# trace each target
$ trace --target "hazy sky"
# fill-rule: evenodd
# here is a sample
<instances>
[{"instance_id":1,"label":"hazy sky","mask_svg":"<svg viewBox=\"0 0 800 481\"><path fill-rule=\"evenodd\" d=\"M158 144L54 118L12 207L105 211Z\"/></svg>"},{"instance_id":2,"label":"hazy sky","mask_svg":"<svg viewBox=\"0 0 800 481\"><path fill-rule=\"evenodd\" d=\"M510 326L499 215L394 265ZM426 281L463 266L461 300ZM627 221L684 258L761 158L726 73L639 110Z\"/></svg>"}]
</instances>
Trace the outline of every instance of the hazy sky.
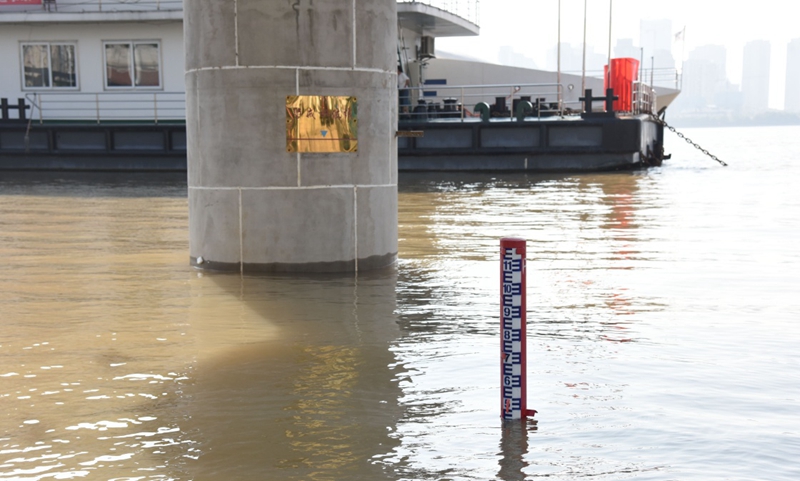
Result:
<instances>
[{"instance_id":1,"label":"hazy sky","mask_svg":"<svg viewBox=\"0 0 800 481\"><path fill-rule=\"evenodd\" d=\"M785 79L786 45L792 38L800 38L800 0L763 0L743 2L716 0L613 0L612 38L612 52L617 39L630 38L639 46L640 19L668 19L672 21L673 34L686 27L685 46L679 41L673 43L673 55L679 65L682 52L685 59L695 47L705 45L724 45L727 49L727 67L729 80L735 84L741 84L743 47L750 40L767 40L771 41L770 107L783 108ZM481 36L473 38L438 38L436 49L471 56L495 62L499 47L507 45L533 59L540 68L547 67L547 51L556 45L557 39L558 0L480 0ZM594 47L595 51L605 54L608 49L609 0L588 0L587 44ZM584 0L561 0L562 22L562 41L576 45L582 44Z\"/></svg>"}]
</instances>

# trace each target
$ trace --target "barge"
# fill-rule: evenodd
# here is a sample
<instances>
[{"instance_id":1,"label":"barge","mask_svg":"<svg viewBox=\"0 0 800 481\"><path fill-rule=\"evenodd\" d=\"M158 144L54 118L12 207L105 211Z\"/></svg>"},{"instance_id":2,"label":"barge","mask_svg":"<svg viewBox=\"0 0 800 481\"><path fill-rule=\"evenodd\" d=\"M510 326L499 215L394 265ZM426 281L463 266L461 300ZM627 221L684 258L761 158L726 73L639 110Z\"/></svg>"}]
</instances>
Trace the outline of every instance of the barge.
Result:
<instances>
[{"instance_id":1,"label":"barge","mask_svg":"<svg viewBox=\"0 0 800 481\"><path fill-rule=\"evenodd\" d=\"M185 94L183 64L183 8L181 0L133 3L120 0L0 1L0 62L18 74L0 77L0 170L184 171L186 167ZM639 168L659 164L663 157L663 129L658 117L678 92L652 83L646 85L635 79L648 77L625 62L627 68L612 67L611 72L628 72L622 84L614 83L619 75L591 77L444 58L436 53L433 42L438 37L479 35L476 0L418 2L398 0L398 64L410 77L409 109L400 106L397 143L398 171L590 171ZM592 97L591 91L604 92L611 87L611 97ZM498 83L477 85L490 79Z\"/></svg>"},{"instance_id":2,"label":"barge","mask_svg":"<svg viewBox=\"0 0 800 481\"><path fill-rule=\"evenodd\" d=\"M406 127L421 132L423 136L401 138L398 142L398 167L400 171L509 171L532 172L581 172L637 169L661 165L663 158L663 126L647 114L621 118L597 118L566 120L560 119L531 122L471 122L460 124L440 123L411 124Z\"/></svg>"},{"instance_id":3,"label":"barge","mask_svg":"<svg viewBox=\"0 0 800 481\"><path fill-rule=\"evenodd\" d=\"M488 171L567 172L633 169L660 165L664 158L663 141L663 125L649 113L616 117L600 116L553 118L517 121L512 119L483 121L470 119L463 122L441 121L409 122L401 124L397 142L399 171ZM133 123L113 123L87 124L65 123L29 124L22 122L0 123L0 170L173 171L186 171L186 131L184 123L137 124Z\"/></svg>"},{"instance_id":4,"label":"barge","mask_svg":"<svg viewBox=\"0 0 800 481\"><path fill-rule=\"evenodd\" d=\"M579 113L565 107L563 102L546 102L551 89L558 93L558 84L442 86L422 91L416 108L400 110L397 145L399 171L458 171L580 172L635 169L661 165L664 158L663 125L656 113L657 98L652 89L634 80L636 63L630 59L613 59L619 73L602 97L594 97L590 88L580 100L584 106ZM0 123L0 169L15 170L167 171L186 170L186 123L179 120L133 122L129 121L66 122L25 119L24 105L21 98L16 107L21 118ZM627 74L622 74L625 62L630 64ZM35 108L41 107L36 97L32 102ZM624 95L614 95L615 88ZM509 91L506 96L496 94Z\"/></svg>"}]
</instances>

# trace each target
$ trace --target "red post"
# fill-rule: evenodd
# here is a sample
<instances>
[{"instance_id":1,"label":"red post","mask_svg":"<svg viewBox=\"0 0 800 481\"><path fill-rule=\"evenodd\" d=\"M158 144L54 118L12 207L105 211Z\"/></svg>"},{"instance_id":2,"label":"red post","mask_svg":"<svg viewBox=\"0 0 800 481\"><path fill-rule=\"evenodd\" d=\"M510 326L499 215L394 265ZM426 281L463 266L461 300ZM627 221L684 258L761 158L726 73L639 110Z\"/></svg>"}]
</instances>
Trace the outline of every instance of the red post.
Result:
<instances>
[{"instance_id":1,"label":"red post","mask_svg":"<svg viewBox=\"0 0 800 481\"><path fill-rule=\"evenodd\" d=\"M522 419L536 413L527 409L526 388L526 240L519 238L504 238L500 240L501 267L500 265L501 283L501 383L502 388L501 401L501 418L506 419Z\"/></svg>"}]
</instances>

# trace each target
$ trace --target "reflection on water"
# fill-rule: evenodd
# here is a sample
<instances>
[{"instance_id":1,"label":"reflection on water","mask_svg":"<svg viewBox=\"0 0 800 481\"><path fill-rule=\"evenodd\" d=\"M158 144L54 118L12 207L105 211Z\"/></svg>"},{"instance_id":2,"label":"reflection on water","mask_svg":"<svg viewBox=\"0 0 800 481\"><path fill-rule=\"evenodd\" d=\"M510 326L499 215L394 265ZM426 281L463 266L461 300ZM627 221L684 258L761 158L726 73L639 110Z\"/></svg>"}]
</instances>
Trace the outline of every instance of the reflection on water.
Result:
<instances>
[{"instance_id":1,"label":"reflection on water","mask_svg":"<svg viewBox=\"0 0 800 481\"><path fill-rule=\"evenodd\" d=\"M235 297L248 317L273 327L271 338L254 343L251 326L241 320L242 310L229 317L209 297L198 292L192 297L202 303L189 309L189 324L208 326L209 331L240 330L242 337L234 346L204 346L194 370L193 381L184 398L184 428L198 443L200 453L190 469L193 479L377 479L384 477L380 466L369 462L372 457L390 451L397 442L389 436L400 415L397 402L400 392L392 366L396 363L388 347L400 335L395 316L394 290L396 274L393 269L359 277L241 278L234 276L209 276L214 283L201 286L216 296ZM213 345L217 342L218 331L196 336ZM209 312L216 313L217 321L208 319ZM195 314L207 320L194 319Z\"/></svg>"},{"instance_id":2,"label":"reflection on water","mask_svg":"<svg viewBox=\"0 0 800 481\"><path fill-rule=\"evenodd\" d=\"M505 422L502 426L502 436L498 455L500 468L497 474L497 478L506 481L524 481L527 477L526 473L529 463L526 458L528 454L529 442L529 438L533 432L537 429L532 420L519 422Z\"/></svg>"},{"instance_id":3,"label":"reflection on water","mask_svg":"<svg viewBox=\"0 0 800 481\"><path fill-rule=\"evenodd\" d=\"M518 480L546 477L557 479L798 479L800 379L798 277L800 258L794 244L800 233L800 204L792 194L798 170L788 155L760 156L760 164L739 162L722 171L678 150L669 165L646 172L575 176L403 175L400 187L400 260L395 268L357 276L290 276L246 277L198 272L188 266L185 181L181 176L0 175L0 425L0 479L55 479ZM539 425L501 424L499 412L498 239L509 234L528 238L528 405L538 410ZM734 151L717 154L734 161Z\"/></svg>"},{"instance_id":4,"label":"reflection on water","mask_svg":"<svg viewBox=\"0 0 800 481\"><path fill-rule=\"evenodd\" d=\"M525 479L529 475L556 476L582 472L610 475L647 471L652 467L596 457L584 448L530 448L532 432L523 425L500 426L495 413L499 365L494 364L499 328L497 322L499 274L497 263L500 237L513 234L528 238L529 306L529 366L530 404L541 411L542 399L548 399L542 423L554 421L553 409L569 409L583 421L598 417L589 411L620 401L627 386L606 377L593 366L613 355L614 344L646 341L634 328L644 315L664 309L661 299L634 294L628 280L635 268L653 259L646 246L652 233L636 219L642 188L650 180L639 173L553 177L505 176L495 179L474 175L449 176L447 182L428 174L401 177L401 255L398 298L402 299L399 321L406 335L393 349L410 374L401 402L406 414L396 430L403 442L389 459L408 479ZM487 446L500 441L501 453L482 451ZM548 436L552 436L553 423L548 425Z\"/></svg>"},{"instance_id":5,"label":"reflection on water","mask_svg":"<svg viewBox=\"0 0 800 481\"><path fill-rule=\"evenodd\" d=\"M641 209L640 185L649 181L640 175L625 173L562 178L515 176L487 180L476 175L460 175L445 183L430 175L410 175L400 179L410 185L401 184L404 210L401 214L401 248L408 253L400 263L415 267L401 270L401 287L406 298L405 318L419 317L423 324L439 331L457 327L430 315L432 310L450 306L460 310L465 304L472 308L465 319L463 311L457 329L469 327L486 334L495 334L495 327L484 321L495 314L494 284L485 282L485 274L495 267L500 237L513 234L528 238L530 284L538 294L529 300L542 336L593 336L615 340L629 340L624 334L629 315L662 309L661 300L639 298L635 306L631 304L627 284L617 280L626 276L626 272L653 259L646 246L653 234L638 224L634 210ZM454 277L460 285L474 279L478 282L464 290L449 289ZM605 312L603 323L596 323L597 312ZM661 208L658 204L646 206L648 210ZM589 319L581 329L575 325ZM440 273L446 264L448 275ZM420 327L413 322L409 329Z\"/></svg>"},{"instance_id":6,"label":"reflection on water","mask_svg":"<svg viewBox=\"0 0 800 481\"><path fill-rule=\"evenodd\" d=\"M400 335L395 316L395 269L359 277L259 278L203 274L189 268L186 259L186 198L169 194L181 188L180 184L157 183L138 188L98 177L87 182L74 179L5 183L0 216L3 256L11 261L0 283L3 326L0 332L0 402L4 403L0 423L0 472L15 479L94 477L102 478L249 479L256 477L290 479L325 479L351 472L364 479L381 478L382 468L368 460L391 450L397 441L388 436L397 419L399 390L388 345ZM154 197L163 188L169 195Z\"/></svg>"}]
</instances>

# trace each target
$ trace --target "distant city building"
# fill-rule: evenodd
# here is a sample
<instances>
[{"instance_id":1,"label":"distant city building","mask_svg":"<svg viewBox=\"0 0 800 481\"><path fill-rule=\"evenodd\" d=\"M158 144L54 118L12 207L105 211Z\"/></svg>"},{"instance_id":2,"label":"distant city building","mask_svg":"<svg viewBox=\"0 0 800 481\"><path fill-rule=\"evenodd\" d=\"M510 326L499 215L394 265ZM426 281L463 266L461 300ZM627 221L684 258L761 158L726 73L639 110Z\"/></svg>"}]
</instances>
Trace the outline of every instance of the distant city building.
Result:
<instances>
[{"instance_id":1,"label":"distant city building","mask_svg":"<svg viewBox=\"0 0 800 481\"><path fill-rule=\"evenodd\" d=\"M633 39L618 39L616 44L614 48L614 58L634 58L641 61L642 50L634 45Z\"/></svg>"},{"instance_id":2,"label":"distant city building","mask_svg":"<svg viewBox=\"0 0 800 481\"><path fill-rule=\"evenodd\" d=\"M650 20L640 20L640 46L645 49L645 54L651 55L656 51L671 51L673 39L672 24L671 20L666 19Z\"/></svg>"},{"instance_id":3,"label":"distant city building","mask_svg":"<svg viewBox=\"0 0 800 481\"><path fill-rule=\"evenodd\" d=\"M690 52L688 59L683 63L683 80L681 98L681 104L686 108L697 110L706 109L713 106L718 107L718 97L723 93L729 90L726 72L726 59L727 53L724 46L714 45L705 45L697 48Z\"/></svg>"},{"instance_id":4,"label":"distant city building","mask_svg":"<svg viewBox=\"0 0 800 481\"><path fill-rule=\"evenodd\" d=\"M742 76L742 108L744 114L758 114L768 110L769 98L769 79L771 46L769 42L764 40L750 41L745 45L744 50Z\"/></svg>"},{"instance_id":5,"label":"distant city building","mask_svg":"<svg viewBox=\"0 0 800 481\"><path fill-rule=\"evenodd\" d=\"M675 60L672 54L672 48L675 36L672 30L672 21L665 19L640 21L640 43L644 56L644 69L648 70L652 68L655 70L654 81L656 85L675 87Z\"/></svg>"},{"instance_id":6,"label":"distant city building","mask_svg":"<svg viewBox=\"0 0 800 481\"><path fill-rule=\"evenodd\" d=\"M561 43L561 71L576 74L581 74L583 63L583 46L580 44L574 46L566 43ZM607 62L607 55L595 52L593 48L589 46L586 53L586 68L588 76L603 77L603 69ZM548 54L548 68L555 70L557 66L558 52L557 47L553 47Z\"/></svg>"},{"instance_id":7,"label":"distant city building","mask_svg":"<svg viewBox=\"0 0 800 481\"><path fill-rule=\"evenodd\" d=\"M784 109L789 112L800 112L800 37L789 42L787 49L786 76Z\"/></svg>"},{"instance_id":8,"label":"distant city building","mask_svg":"<svg viewBox=\"0 0 800 481\"><path fill-rule=\"evenodd\" d=\"M512 46L500 46L498 53L498 60L501 65L534 69L538 68L534 60L517 51Z\"/></svg>"},{"instance_id":9,"label":"distant city building","mask_svg":"<svg viewBox=\"0 0 800 481\"><path fill-rule=\"evenodd\" d=\"M682 83L682 89L681 94L676 100L671 107L675 112L705 115L738 115L742 109L742 95L739 89L739 85L732 84L727 77L727 52L725 46L715 45L708 45L698 47L691 51L683 64Z\"/></svg>"}]
</instances>

